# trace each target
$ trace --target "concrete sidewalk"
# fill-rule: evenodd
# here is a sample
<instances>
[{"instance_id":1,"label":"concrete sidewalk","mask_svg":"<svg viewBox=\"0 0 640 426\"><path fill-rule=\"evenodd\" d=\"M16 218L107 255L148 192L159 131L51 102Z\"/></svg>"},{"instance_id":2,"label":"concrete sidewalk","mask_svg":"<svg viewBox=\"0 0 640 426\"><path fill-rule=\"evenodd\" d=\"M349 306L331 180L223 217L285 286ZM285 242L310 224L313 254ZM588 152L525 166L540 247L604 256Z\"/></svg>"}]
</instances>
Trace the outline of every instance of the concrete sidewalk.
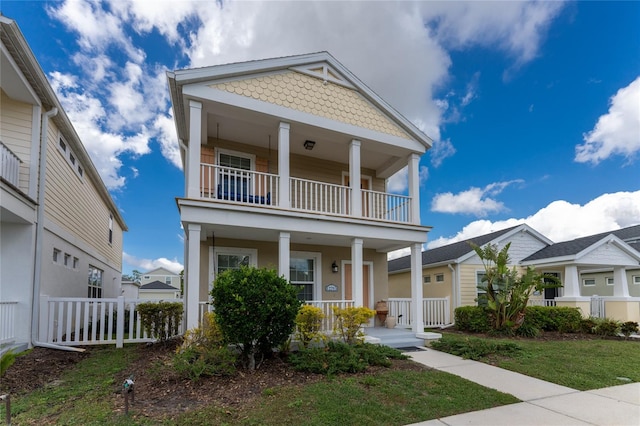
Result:
<instances>
[{"instance_id":1,"label":"concrete sidewalk","mask_svg":"<svg viewBox=\"0 0 640 426\"><path fill-rule=\"evenodd\" d=\"M425 351L413 352L407 354L415 361L438 370L444 371L493 389L513 395L524 402L478 411L461 414L439 419L416 423L411 426L504 425L586 425L636 426L640 425L640 382L583 392L478 362L469 360L427 348Z\"/></svg>"}]
</instances>

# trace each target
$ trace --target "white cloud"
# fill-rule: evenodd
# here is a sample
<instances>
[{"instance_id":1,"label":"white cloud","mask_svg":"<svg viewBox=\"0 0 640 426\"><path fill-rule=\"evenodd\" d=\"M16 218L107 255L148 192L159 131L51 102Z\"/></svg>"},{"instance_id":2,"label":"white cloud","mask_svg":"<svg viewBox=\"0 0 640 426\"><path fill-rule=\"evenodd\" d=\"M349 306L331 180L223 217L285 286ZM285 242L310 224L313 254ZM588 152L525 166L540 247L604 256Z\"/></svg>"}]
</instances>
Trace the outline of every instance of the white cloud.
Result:
<instances>
[{"instance_id":1,"label":"white cloud","mask_svg":"<svg viewBox=\"0 0 640 426\"><path fill-rule=\"evenodd\" d=\"M576 146L576 152L575 161L583 163L588 162L596 164L614 155L620 155L626 157L630 163L633 158L640 150L640 76L631 83L618 91L610 100L609 112L599 118L593 130L584 135L584 144Z\"/></svg>"},{"instance_id":2,"label":"white cloud","mask_svg":"<svg viewBox=\"0 0 640 426\"><path fill-rule=\"evenodd\" d=\"M640 190L633 192L621 192L604 194L583 205L570 203L562 200L554 201L534 214L525 218L512 218L505 220L492 222L487 220L473 221L452 237L441 237L428 243L427 248L429 249L456 242L520 224L525 223L555 242L565 241L581 237L631 226L640 223Z\"/></svg>"},{"instance_id":3,"label":"white cloud","mask_svg":"<svg viewBox=\"0 0 640 426\"><path fill-rule=\"evenodd\" d=\"M562 3L532 2L491 3L423 2L265 2L140 1L108 0L97 2L69 0L48 6L49 14L75 33L81 50L73 59L82 68L83 76L78 75L75 90L67 89L67 97L82 96L97 102L96 110L102 110L102 115L82 124L92 130L92 135L113 142L100 149L89 149L105 180L114 188L125 184L119 174L119 155L129 152L139 155L149 151L142 145L127 145L141 142L143 137L158 138L163 156L180 168L179 153L175 133L165 122L168 103L164 66L149 63L144 51L136 43L155 30L160 34L178 61L185 55L190 59L189 67L194 67L327 50L382 97L436 141L440 139L441 111L433 97L433 91L447 82L451 60L446 49L485 45L494 46L511 55L517 63L524 63L534 57L548 24L562 7ZM450 141L443 141L435 150L435 167L455 151ZM475 97L476 90L473 79L460 100L467 105ZM125 55L124 60L108 54L115 47ZM109 161L101 160L92 154L99 151ZM126 33L135 30L140 37L134 39ZM380 60L380 51L385 51L385 61Z\"/></svg>"},{"instance_id":4,"label":"white cloud","mask_svg":"<svg viewBox=\"0 0 640 426\"><path fill-rule=\"evenodd\" d=\"M523 182L521 179L511 181L492 183L483 188L472 187L469 189L456 194L449 192L436 194L432 201L431 210L435 212L446 213L455 213L472 214L481 217L485 216L490 213L497 213L506 210L503 203L492 198L500 194L509 185Z\"/></svg>"},{"instance_id":5,"label":"white cloud","mask_svg":"<svg viewBox=\"0 0 640 426\"><path fill-rule=\"evenodd\" d=\"M439 167L445 159L454 155L456 150L449 138L445 140L434 141L432 148L429 152L431 156L431 162L434 167Z\"/></svg>"},{"instance_id":6,"label":"white cloud","mask_svg":"<svg viewBox=\"0 0 640 426\"><path fill-rule=\"evenodd\" d=\"M406 193L408 189L408 169L409 168L405 167L399 171L387 180L387 191L398 194ZM428 179L429 175L429 171L428 167L424 166L420 166L418 174L419 176L419 184L421 185L425 183Z\"/></svg>"},{"instance_id":7,"label":"white cloud","mask_svg":"<svg viewBox=\"0 0 640 426\"><path fill-rule=\"evenodd\" d=\"M123 251L123 262L135 269L139 270L143 272L162 267L178 275L185 267L175 259L171 260L166 258L148 259L138 258Z\"/></svg>"}]
</instances>

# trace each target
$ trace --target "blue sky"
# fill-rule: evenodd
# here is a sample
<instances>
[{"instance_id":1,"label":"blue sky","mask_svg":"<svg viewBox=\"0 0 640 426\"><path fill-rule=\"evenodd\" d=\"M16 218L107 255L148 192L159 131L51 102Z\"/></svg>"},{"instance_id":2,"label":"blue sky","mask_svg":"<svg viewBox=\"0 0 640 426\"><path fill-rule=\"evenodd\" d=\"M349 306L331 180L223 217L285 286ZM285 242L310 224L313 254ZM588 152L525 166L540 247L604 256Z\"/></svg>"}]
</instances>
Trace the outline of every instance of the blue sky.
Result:
<instances>
[{"instance_id":1,"label":"blue sky","mask_svg":"<svg viewBox=\"0 0 640 426\"><path fill-rule=\"evenodd\" d=\"M179 272L183 263L183 235L174 198L183 195L183 181L164 72L171 70L327 50L369 86L435 140L433 148L422 159L421 205L422 223L433 227L426 248L457 241L525 221L556 242L640 223L640 2L337 2L77 1L2 1L2 14L16 20L48 77L130 228L124 239L123 273L163 266ZM400 192L407 184L402 173L388 183Z\"/></svg>"}]
</instances>

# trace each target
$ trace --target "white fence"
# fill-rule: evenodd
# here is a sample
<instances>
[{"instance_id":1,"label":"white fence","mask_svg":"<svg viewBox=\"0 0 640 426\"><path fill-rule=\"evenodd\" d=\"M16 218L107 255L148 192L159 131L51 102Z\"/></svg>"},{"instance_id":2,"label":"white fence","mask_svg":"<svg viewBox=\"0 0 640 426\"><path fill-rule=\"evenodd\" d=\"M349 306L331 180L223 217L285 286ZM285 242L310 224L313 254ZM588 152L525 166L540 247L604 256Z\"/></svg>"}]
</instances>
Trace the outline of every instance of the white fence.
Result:
<instances>
[{"instance_id":1,"label":"white fence","mask_svg":"<svg viewBox=\"0 0 640 426\"><path fill-rule=\"evenodd\" d=\"M590 303L590 316L598 318L606 318L605 305L605 297L592 296Z\"/></svg>"},{"instance_id":2,"label":"white fence","mask_svg":"<svg viewBox=\"0 0 640 426\"><path fill-rule=\"evenodd\" d=\"M19 302L13 301L2 301L0 304L0 344L10 343L15 340L15 328L16 308Z\"/></svg>"},{"instance_id":3,"label":"white fence","mask_svg":"<svg viewBox=\"0 0 640 426\"><path fill-rule=\"evenodd\" d=\"M250 204L271 205L279 205L278 194L279 176L273 174L207 164L201 164L201 179L200 184L201 196L205 198L212 198Z\"/></svg>"},{"instance_id":4,"label":"white fence","mask_svg":"<svg viewBox=\"0 0 640 426\"><path fill-rule=\"evenodd\" d=\"M78 346L102 344L114 344L118 347L122 347L124 343L136 343L153 341L144 330L137 309L138 304L146 302L158 302L158 300L126 299L121 296L117 298L57 298L41 296L41 318L46 319L45 335L40 337L47 343L52 343L65 346ZM184 330L184 321L179 327L178 334L182 334ZM181 299L165 300L165 302L178 302L183 303Z\"/></svg>"},{"instance_id":5,"label":"white fence","mask_svg":"<svg viewBox=\"0 0 640 426\"><path fill-rule=\"evenodd\" d=\"M350 214L348 201L351 191L349 187L298 178L291 178L290 183L290 194L291 208L294 209L327 214L346 215Z\"/></svg>"},{"instance_id":6,"label":"white fence","mask_svg":"<svg viewBox=\"0 0 640 426\"><path fill-rule=\"evenodd\" d=\"M448 297L443 298L424 298L422 302L423 316L425 327L437 327L447 325L451 323L450 316L450 301ZM387 301L389 313L388 315L396 317L398 326L411 327L412 325L413 314L412 309L412 298L389 298Z\"/></svg>"}]
</instances>

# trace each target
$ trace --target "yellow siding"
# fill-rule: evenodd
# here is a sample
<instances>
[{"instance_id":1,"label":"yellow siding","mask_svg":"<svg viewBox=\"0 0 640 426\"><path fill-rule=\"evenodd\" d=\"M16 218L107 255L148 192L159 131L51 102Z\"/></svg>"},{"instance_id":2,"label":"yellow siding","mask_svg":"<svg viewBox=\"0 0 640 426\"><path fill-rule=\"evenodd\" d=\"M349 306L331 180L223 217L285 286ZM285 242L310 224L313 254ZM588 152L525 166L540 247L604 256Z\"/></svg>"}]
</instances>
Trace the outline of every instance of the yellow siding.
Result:
<instances>
[{"instance_id":1,"label":"yellow siding","mask_svg":"<svg viewBox=\"0 0 640 426\"><path fill-rule=\"evenodd\" d=\"M2 112L0 115L0 139L21 161L19 175L19 189L28 194L29 186L29 175L31 163L32 123L33 106L29 104L16 101L8 97L5 92L0 90L1 94L0 104L2 108Z\"/></svg>"},{"instance_id":2,"label":"yellow siding","mask_svg":"<svg viewBox=\"0 0 640 426\"><path fill-rule=\"evenodd\" d=\"M210 87L239 95L297 110L303 112L407 139L411 139L406 132L371 104L355 90L337 84L297 72L289 72L215 84Z\"/></svg>"},{"instance_id":3,"label":"yellow siding","mask_svg":"<svg viewBox=\"0 0 640 426\"><path fill-rule=\"evenodd\" d=\"M423 298L437 298L452 297L452 277L451 272L447 266L433 268L424 268L422 271L421 280L423 284ZM404 272L402 273L389 275L389 285L390 283L389 297L395 297L406 298L411 297L411 291L410 272ZM441 282L436 282L436 274L442 274L445 279ZM427 284L424 283L424 276L431 275L431 282Z\"/></svg>"},{"instance_id":4,"label":"yellow siding","mask_svg":"<svg viewBox=\"0 0 640 426\"><path fill-rule=\"evenodd\" d=\"M75 172L57 147L59 135L56 125L50 120L48 135L47 175L46 179L47 183L45 191L45 213L47 218L66 230L75 237L84 242L115 265L120 266L122 261L122 231L117 221L113 219L113 241L110 245L108 240L109 230L109 216L111 212L99 194L94 184L86 172L81 179Z\"/></svg>"},{"instance_id":5,"label":"yellow siding","mask_svg":"<svg viewBox=\"0 0 640 426\"><path fill-rule=\"evenodd\" d=\"M476 305L477 291L477 272L485 270L482 265L464 264L459 265L460 275L460 296L461 306Z\"/></svg>"}]
</instances>

